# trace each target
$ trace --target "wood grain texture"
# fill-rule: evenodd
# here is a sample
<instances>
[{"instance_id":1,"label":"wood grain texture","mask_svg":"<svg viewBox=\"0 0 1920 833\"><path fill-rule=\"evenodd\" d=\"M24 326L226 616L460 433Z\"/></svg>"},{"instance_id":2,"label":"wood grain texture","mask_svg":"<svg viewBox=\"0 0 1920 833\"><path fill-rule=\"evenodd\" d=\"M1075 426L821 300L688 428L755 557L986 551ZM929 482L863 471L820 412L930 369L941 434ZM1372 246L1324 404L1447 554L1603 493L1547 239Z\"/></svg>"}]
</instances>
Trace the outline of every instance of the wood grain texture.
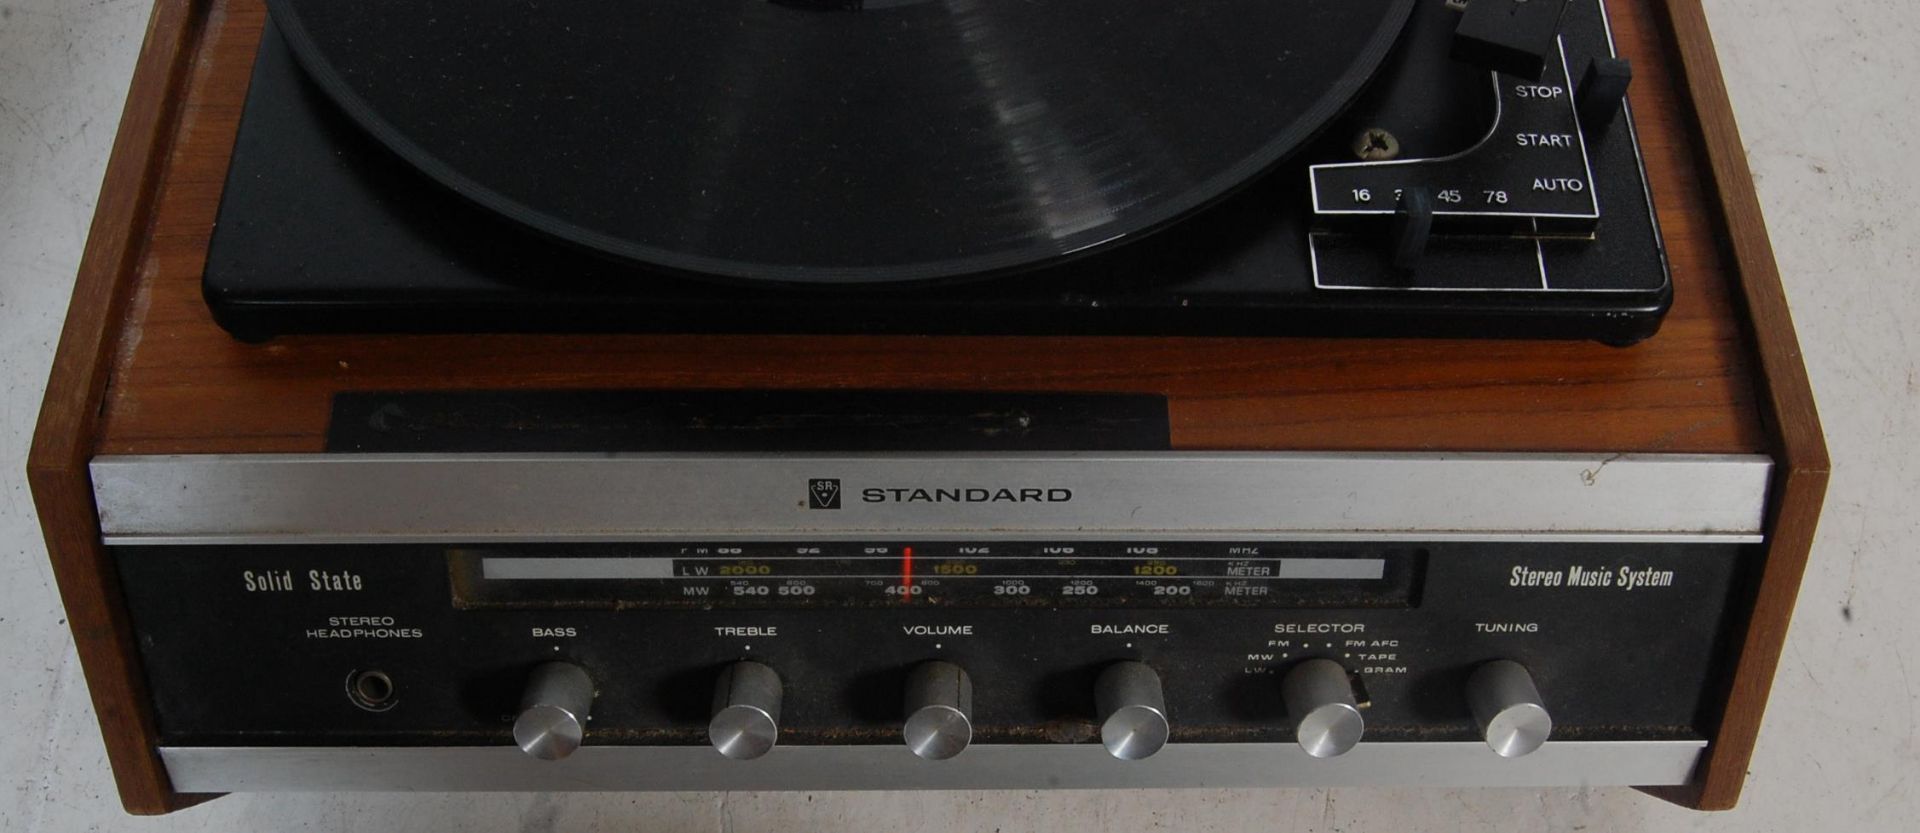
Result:
<instances>
[{"instance_id":1,"label":"wood grain texture","mask_svg":"<svg viewBox=\"0 0 1920 833\"><path fill-rule=\"evenodd\" d=\"M847 387L1102 390L1160 393L1170 396L1175 445L1185 449L1458 450L1752 452L1764 448L1745 342L1731 310L1724 266L1696 174L1696 155L1647 3L1623 2L1615 23L1623 47L1642 68L1633 98L1673 263L1678 298L1662 334L1625 351L1588 343L1434 341L861 337L539 336L287 337L262 346L236 343L214 325L200 297L200 275L260 25L258 0L230 0L224 25L210 33L200 82L191 90L155 228L108 395L103 453L308 452L321 450L329 397L341 390L445 388Z\"/></svg>"},{"instance_id":2,"label":"wood grain texture","mask_svg":"<svg viewBox=\"0 0 1920 833\"><path fill-rule=\"evenodd\" d=\"M1770 517L1772 542L1753 597L1754 616L1727 684L1727 708L1709 715L1719 729L1697 786L1660 794L1691 806L1724 807L1737 798L1824 490L1827 462L1792 329L1697 0L1608 0L1619 50L1637 66L1632 104L1674 272L1677 297L1664 331L1647 343L1625 350L1584 343L1428 341L877 337L521 336L293 337L258 346L234 342L214 325L199 297L199 278L264 16L259 0L158 0L43 411L31 465L35 496L122 793L130 811L159 813L191 799L171 795L152 749L153 727L111 566L100 549L84 462L95 453L311 452L321 450L330 397L346 390L480 388L886 388L1123 391L1168 395L1176 447L1188 449L1768 452L1782 463Z\"/></svg>"},{"instance_id":3,"label":"wood grain texture","mask_svg":"<svg viewBox=\"0 0 1920 833\"><path fill-rule=\"evenodd\" d=\"M204 22L203 10L184 2L158 3L149 23L111 155L28 458L28 478L58 586L123 806L134 814L161 814L197 802L197 797L175 795L152 743L154 726L144 681L116 574L100 540L87 467L98 428L99 410L122 303L136 274L145 230L150 226L183 89Z\"/></svg>"},{"instance_id":4,"label":"wood grain texture","mask_svg":"<svg viewBox=\"0 0 1920 833\"><path fill-rule=\"evenodd\" d=\"M1751 601L1750 621L1741 641L1709 757L1692 786L1656 793L1685 805L1711 810L1730 809L1738 802L1783 648L1829 480L1830 462L1805 367L1745 152L1700 0L1667 0L1665 11L1692 108L1696 111L1702 165L1711 177L1710 191L1731 263L1736 295L1760 364L1756 380L1765 404L1760 410L1777 465L1769 514L1767 556Z\"/></svg>"}]
</instances>

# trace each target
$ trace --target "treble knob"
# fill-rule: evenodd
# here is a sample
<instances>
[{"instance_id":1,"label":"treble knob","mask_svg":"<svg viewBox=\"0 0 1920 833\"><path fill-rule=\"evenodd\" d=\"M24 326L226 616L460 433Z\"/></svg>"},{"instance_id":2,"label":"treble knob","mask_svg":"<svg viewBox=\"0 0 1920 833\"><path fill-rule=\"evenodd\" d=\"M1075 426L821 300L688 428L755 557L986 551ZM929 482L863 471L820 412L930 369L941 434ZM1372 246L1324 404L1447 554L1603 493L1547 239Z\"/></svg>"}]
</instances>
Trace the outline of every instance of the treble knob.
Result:
<instances>
[{"instance_id":1,"label":"treble knob","mask_svg":"<svg viewBox=\"0 0 1920 833\"><path fill-rule=\"evenodd\" d=\"M1326 659L1311 659L1296 665L1282 680L1282 696L1286 710L1293 722L1298 743L1310 755L1317 758L1335 757L1350 751L1360 740L1364 732L1364 718L1359 710L1347 672L1339 663Z\"/></svg>"},{"instance_id":2,"label":"treble knob","mask_svg":"<svg viewBox=\"0 0 1920 833\"><path fill-rule=\"evenodd\" d=\"M905 720L902 733L906 744L918 757L930 760L947 760L964 751L971 741L972 687L969 675L957 665L940 661L928 661L917 666L910 672L905 693Z\"/></svg>"},{"instance_id":3,"label":"treble knob","mask_svg":"<svg viewBox=\"0 0 1920 833\"><path fill-rule=\"evenodd\" d=\"M782 685L777 673L767 666L757 662L741 661L727 666L716 681L709 731L709 742L723 755L734 760L750 760L763 756L776 745L783 693Z\"/></svg>"},{"instance_id":4,"label":"treble knob","mask_svg":"<svg viewBox=\"0 0 1920 833\"><path fill-rule=\"evenodd\" d=\"M1111 755L1122 760L1140 760L1155 754L1166 744L1170 731L1160 676L1146 664L1133 661L1122 661L1106 667L1096 680L1096 710L1099 718L1101 741Z\"/></svg>"},{"instance_id":5,"label":"treble knob","mask_svg":"<svg viewBox=\"0 0 1920 833\"><path fill-rule=\"evenodd\" d=\"M1548 738L1552 729L1552 720L1530 675L1524 666L1510 660L1496 660L1481 665L1470 675L1467 686L1468 703L1482 736L1495 753L1503 757L1520 757L1537 750Z\"/></svg>"},{"instance_id":6,"label":"treble knob","mask_svg":"<svg viewBox=\"0 0 1920 833\"><path fill-rule=\"evenodd\" d=\"M530 675L520 703L520 710L513 727L514 740L523 751L538 759L552 761L568 757L581 745L594 694L592 682L584 670L575 665L562 662L549 662L536 667Z\"/></svg>"}]
</instances>

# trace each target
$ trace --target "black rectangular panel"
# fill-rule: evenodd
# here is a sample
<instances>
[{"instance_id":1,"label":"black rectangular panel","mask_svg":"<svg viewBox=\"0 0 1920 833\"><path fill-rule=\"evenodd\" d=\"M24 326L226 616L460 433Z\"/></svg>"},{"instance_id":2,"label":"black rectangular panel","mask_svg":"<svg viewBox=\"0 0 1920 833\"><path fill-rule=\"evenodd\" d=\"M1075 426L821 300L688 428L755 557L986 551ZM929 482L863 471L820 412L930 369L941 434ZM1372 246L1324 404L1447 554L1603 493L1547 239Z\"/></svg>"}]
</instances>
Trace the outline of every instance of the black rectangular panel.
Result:
<instances>
[{"instance_id":1,"label":"black rectangular panel","mask_svg":"<svg viewBox=\"0 0 1920 833\"><path fill-rule=\"evenodd\" d=\"M1477 737L1462 693L1467 675L1481 662L1510 658L1529 668L1555 719L1554 737L1563 740L1690 739L1706 734L1697 716L1720 654L1722 615L1746 548L1738 545L1426 542L1409 544L1285 544L1284 553L1341 556L1425 552L1418 592L1397 597L1354 595L1348 581L1267 606L1058 604L1008 607L944 605L909 594L888 605L786 608L778 606L666 608L645 605L459 606L446 546L380 545L115 547L165 745L496 745L509 743L510 718L530 668L560 658L587 668L599 691L588 744L702 744L715 672L731 661L754 658L776 669L787 687L782 744L897 743L904 674L917 662L942 658L967 668L974 681L976 739L994 743L1079 742L1092 738L1092 681L1104 664L1125 659L1145 661L1163 676L1176 742L1285 741L1292 736L1278 692L1279 676L1307 657L1332 657L1357 675L1370 695L1367 738L1380 741L1469 740ZM354 674L374 669L391 681L391 697L377 709L364 708L347 691ZM1093 581L1103 592L1130 579Z\"/></svg>"},{"instance_id":2,"label":"black rectangular panel","mask_svg":"<svg viewBox=\"0 0 1920 833\"><path fill-rule=\"evenodd\" d=\"M327 440L328 452L514 452L947 451L1150 451L1170 448L1170 432L1165 397L1145 394L891 391L864 390L642 391L541 391L351 392L335 396Z\"/></svg>"}]
</instances>

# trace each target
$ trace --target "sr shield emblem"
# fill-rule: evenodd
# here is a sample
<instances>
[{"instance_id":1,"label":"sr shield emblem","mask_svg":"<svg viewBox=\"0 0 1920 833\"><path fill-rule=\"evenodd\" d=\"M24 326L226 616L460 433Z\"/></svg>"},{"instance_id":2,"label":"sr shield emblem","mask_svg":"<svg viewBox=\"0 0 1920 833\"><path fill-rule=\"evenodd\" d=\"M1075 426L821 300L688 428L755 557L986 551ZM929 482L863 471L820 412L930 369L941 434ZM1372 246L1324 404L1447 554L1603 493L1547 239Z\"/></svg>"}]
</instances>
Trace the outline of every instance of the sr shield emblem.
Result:
<instances>
[{"instance_id":1,"label":"sr shield emblem","mask_svg":"<svg viewBox=\"0 0 1920 833\"><path fill-rule=\"evenodd\" d=\"M809 483L809 509L841 509L841 485L839 479L811 479Z\"/></svg>"}]
</instances>

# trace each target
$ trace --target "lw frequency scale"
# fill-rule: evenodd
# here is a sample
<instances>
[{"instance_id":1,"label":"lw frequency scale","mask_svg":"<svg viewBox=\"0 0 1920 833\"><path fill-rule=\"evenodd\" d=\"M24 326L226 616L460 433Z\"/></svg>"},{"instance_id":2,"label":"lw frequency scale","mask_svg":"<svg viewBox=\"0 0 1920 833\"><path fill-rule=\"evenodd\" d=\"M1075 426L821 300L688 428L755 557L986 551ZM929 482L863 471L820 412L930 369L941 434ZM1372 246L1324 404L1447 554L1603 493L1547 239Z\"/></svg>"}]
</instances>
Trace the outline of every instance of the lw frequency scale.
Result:
<instances>
[{"instance_id":1,"label":"lw frequency scale","mask_svg":"<svg viewBox=\"0 0 1920 833\"><path fill-rule=\"evenodd\" d=\"M37 436L30 475L125 805L145 814L243 790L905 789L1292 786L1636 786L1702 809L1736 801L1825 484L1825 453L1698 7L1688 0L1031 3L955 2L547 3L536 16L515 3L161 0L140 68Z\"/></svg>"}]
</instances>

